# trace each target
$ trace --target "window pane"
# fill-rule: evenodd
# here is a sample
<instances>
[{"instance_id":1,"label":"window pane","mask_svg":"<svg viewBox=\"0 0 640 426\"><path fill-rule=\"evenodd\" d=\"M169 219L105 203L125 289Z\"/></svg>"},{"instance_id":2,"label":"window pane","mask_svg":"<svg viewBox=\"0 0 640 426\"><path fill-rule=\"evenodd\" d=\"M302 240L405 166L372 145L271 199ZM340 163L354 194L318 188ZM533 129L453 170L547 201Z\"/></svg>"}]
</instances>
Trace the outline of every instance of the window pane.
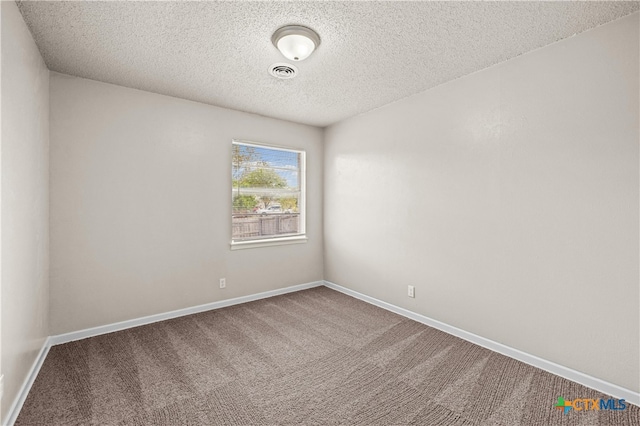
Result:
<instances>
[{"instance_id":1,"label":"window pane","mask_svg":"<svg viewBox=\"0 0 640 426\"><path fill-rule=\"evenodd\" d=\"M269 147L238 142L234 142L232 161L232 241L242 241L272 238L303 234L302 219L303 215L303 168L302 168L304 152Z\"/></svg>"}]
</instances>

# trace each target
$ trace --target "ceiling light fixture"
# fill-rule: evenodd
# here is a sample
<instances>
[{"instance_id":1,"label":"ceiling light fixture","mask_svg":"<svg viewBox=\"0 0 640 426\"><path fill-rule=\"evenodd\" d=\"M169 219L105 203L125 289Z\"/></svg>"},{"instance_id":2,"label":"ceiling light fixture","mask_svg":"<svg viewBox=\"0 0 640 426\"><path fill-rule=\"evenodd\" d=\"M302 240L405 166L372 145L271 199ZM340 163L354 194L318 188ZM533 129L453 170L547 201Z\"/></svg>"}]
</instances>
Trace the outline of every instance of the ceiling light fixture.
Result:
<instances>
[{"instance_id":1,"label":"ceiling light fixture","mask_svg":"<svg viewBox=\"0 0 640 426\"><path fill-rule=\"evenodd\" d=\"M288 25L277 30L272 37L272 42L285 57L294 61L301 61L307 58L320 44L320 38L316 32L304 26L292 25Z\"/></svg>"}]
</instances>

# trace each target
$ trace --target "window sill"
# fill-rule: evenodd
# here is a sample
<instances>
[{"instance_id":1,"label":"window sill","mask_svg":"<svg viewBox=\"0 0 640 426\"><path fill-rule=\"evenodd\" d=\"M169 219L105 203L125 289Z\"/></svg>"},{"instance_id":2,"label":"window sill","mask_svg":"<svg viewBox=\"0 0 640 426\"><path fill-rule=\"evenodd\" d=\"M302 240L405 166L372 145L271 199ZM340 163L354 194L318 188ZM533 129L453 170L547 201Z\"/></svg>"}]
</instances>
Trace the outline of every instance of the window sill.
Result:
<instances>
[{"instance_id":1,"label":"window sill","mask_svg":"<svg viewBox=\"0 0 640 426\"><path fill-rule=\"evenodd\" d=\"M255 248L264 247L284 245L306 243L308 239L304 234L299 236L277 238L262 240L257 240L236 242L232 242L230 245L231 250L235 250Z\"/></svg>"}]
</instances>

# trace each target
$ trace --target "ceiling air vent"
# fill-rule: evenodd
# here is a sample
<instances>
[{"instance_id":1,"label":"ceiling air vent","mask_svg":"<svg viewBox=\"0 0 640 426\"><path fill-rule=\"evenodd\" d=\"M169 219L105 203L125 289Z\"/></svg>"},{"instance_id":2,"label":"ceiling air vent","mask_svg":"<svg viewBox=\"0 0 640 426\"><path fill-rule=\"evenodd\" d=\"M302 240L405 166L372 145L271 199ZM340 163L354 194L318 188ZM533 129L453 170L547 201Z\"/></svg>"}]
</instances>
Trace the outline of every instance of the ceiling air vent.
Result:
<instances>
[{"instance_id":1,"label":"ceiling air vent","mask_svg":"<svg viewBox=\"0 0 640 426\"><path fill-rule=\"evenodd\" d=\"M269 69L269 73L274 77L281 79L289 79L293 78L297 75L298 71L296 67L292 65L284 63L277 63L272 65Z\"/></svg>"}]
</instances>

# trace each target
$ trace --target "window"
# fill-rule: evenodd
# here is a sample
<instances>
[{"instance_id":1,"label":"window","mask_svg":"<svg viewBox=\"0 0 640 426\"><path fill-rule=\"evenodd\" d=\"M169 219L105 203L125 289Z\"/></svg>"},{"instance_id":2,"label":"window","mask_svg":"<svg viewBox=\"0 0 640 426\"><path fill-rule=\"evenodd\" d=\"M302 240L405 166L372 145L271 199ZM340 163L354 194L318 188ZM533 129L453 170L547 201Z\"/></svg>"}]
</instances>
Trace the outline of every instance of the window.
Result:
<instances>
[{"instance_id":1,"label":"window","mask_svg":"<svg viewBox=\"0 0 640 426\"><path fill-rule=\"evenodd\" d=\"M232 248L254 247L306 241L305 234L305 151L282 148L235 140L232 143L232 188L231 192L232 202Z\"/></svg>"}]
</instances>

